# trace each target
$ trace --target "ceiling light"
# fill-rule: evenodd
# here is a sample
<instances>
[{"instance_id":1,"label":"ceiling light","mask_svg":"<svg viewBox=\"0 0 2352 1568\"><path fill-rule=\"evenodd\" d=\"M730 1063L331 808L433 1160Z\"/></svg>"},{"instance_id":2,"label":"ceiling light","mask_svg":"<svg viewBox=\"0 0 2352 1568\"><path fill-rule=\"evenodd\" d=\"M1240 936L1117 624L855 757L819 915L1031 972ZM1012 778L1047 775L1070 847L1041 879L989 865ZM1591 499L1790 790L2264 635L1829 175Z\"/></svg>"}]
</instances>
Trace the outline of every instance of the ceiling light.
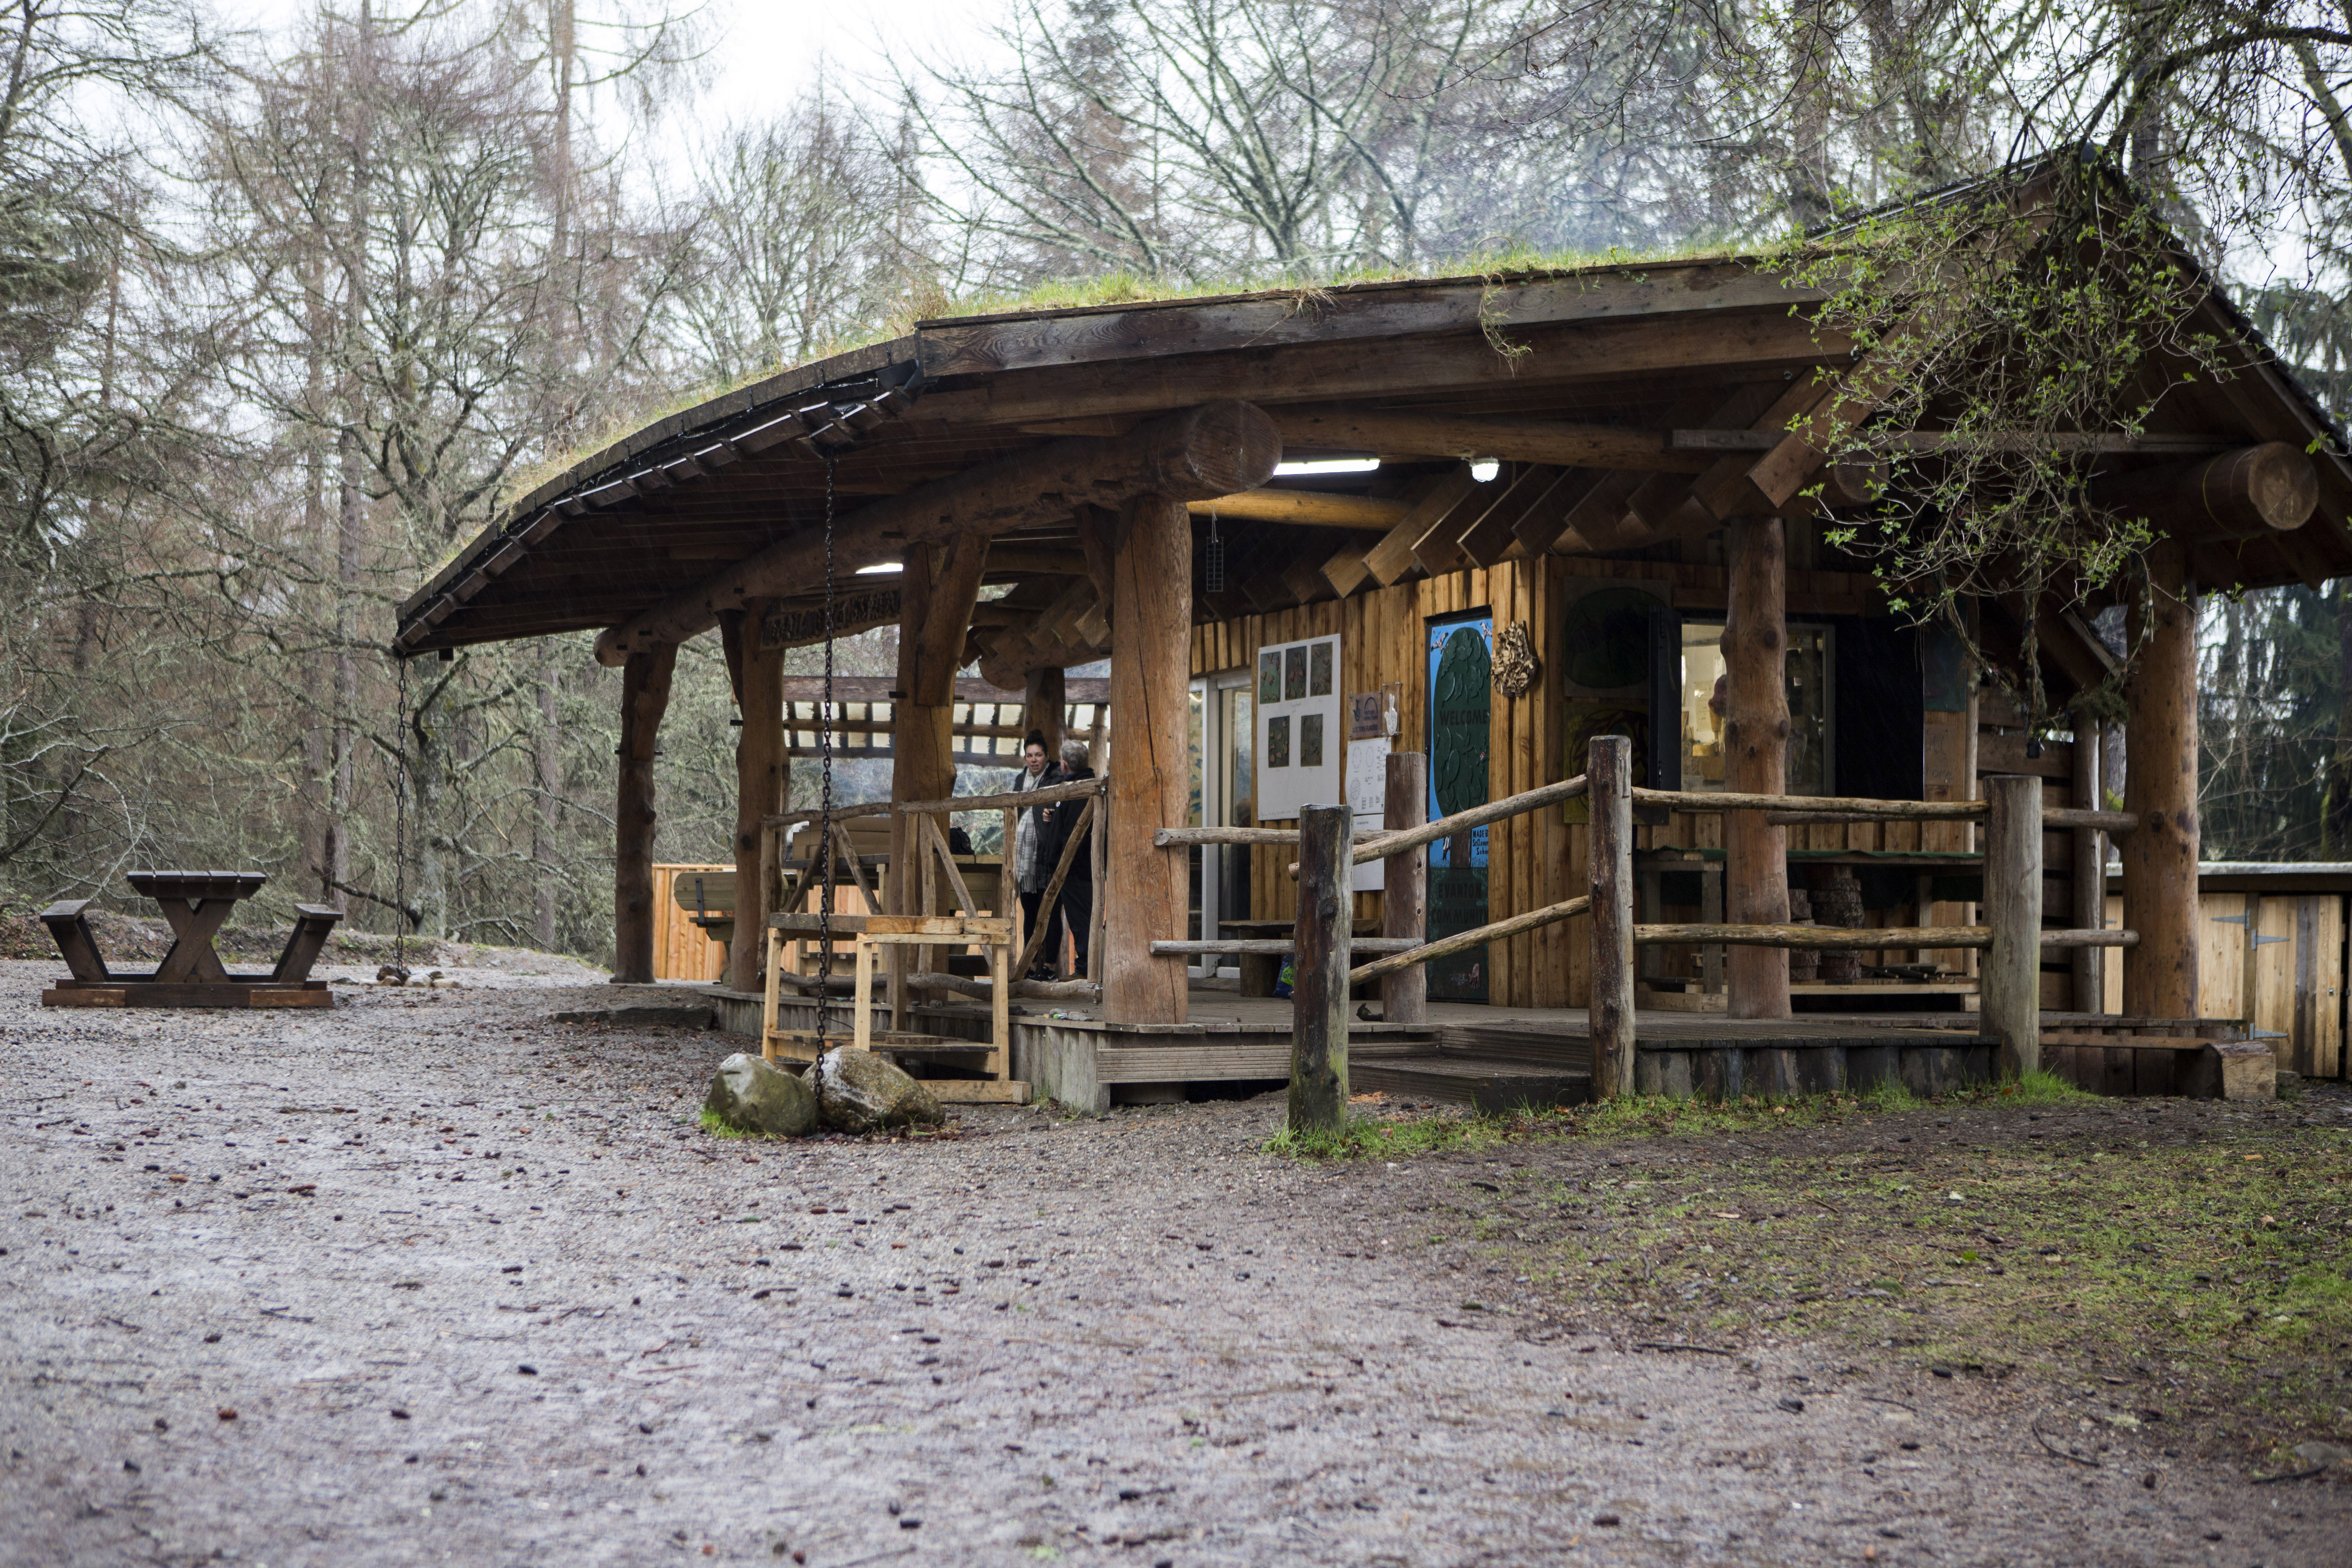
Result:
<instances>
[{"instance_id":1,"label":"ceiling light","mask_svg":"<svg viewBox=\"0 0 2352 1568\"><path fill-rule=\"evenodd\" d=\"M1483 484L1492 481L1499 472L1499 462L1495 459L1474 459L1469 466L1470 475L1475 482Z\"/></svg>"},{"instance_id":2,"label":"ceiling light","mask_svg":"<svg viewBox=\"0 0 2352 1568\"><path fill-rule=\"evenodd\" d=\"M870 565L857 569L856 574L878 574L900 573L903 569L902 562L887 562Z\"/></svg>"},{"instance_id":3,"label":"ceiling light","mask_svg":"<svg viewBox=\"0 0 2352 1568\"><path fill-rule=\"evenodd\" d=\"M1381 461L1377 457L1365 457L1278 462L1274 471L1275 477L1295 477L1317 475L1352 474L1371 472L1380 468Z\"/></svg>"}]
</instances>

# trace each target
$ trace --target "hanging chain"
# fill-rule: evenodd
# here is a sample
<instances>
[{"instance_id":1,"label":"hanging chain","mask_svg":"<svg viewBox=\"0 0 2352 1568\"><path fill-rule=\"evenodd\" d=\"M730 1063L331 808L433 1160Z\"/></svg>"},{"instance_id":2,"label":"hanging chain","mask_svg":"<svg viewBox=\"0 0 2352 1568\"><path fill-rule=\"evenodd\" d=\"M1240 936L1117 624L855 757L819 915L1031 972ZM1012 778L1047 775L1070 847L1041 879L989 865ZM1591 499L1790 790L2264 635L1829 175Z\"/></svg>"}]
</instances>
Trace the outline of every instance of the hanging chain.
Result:
<instances>
[{"instance_id":1,"label":"hanging chain","mask_svg":"<svg viewBox=\"0 0 2352 1568\"><path fill-rule=\"evenodd\" d=\"M399 658L398 736L395 764L395 942L393 967L403 984L409 975L404 963L404 940L407 917L405 900L405 814L407 795L408 687L409 659Z\"/></svg>"},{"instance_id":2,"label":"hanging chain","mask_svg":"<svg viewBox=\"0 0 2352 1568\"><path fill-rule=\"evenodd\" d=\"M820 841L825 875L820 892L820 947L817 995L817 1047L822 1055L826 1034L833 954L830 923L838 873L833 822L833 765L831 738L835 720L835 458L829 451L825 458L825 487L824 521L824 570L823 703L818 729L821 771Z\"/></svg>"}]
</instances>

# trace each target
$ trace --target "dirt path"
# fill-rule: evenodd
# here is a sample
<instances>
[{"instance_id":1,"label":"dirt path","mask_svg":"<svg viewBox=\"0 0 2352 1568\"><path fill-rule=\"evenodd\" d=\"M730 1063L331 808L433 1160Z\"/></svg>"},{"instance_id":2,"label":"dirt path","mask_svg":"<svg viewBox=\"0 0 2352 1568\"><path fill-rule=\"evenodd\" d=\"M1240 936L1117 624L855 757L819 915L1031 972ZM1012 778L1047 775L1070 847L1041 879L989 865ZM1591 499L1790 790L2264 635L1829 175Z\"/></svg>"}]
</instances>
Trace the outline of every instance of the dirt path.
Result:
<instances>
[{"instance_id":1,"label":"dirt path","mask_svg":"<svg viewBox=\"0 0 2352 1568\"><path fill-rule=\"evenodd\" d=\"M1260 1152L1281 1111L1273 1099L1129 1110L1075 1122L1042 1111L975 1111L942 1142L751 1146L707 1139L690 1122L723 1036L547 1023L550 1012L627 1000L609 988L518 982L435 994L354 988L331 1016L110 1015L37 1008L45 963L0 964L0 1191L1 1561L10 1563L493 1564L664 1562L1267 1563L1797 1563L2341 1564L2352 1519L2342 1485L2250 1486L2119 1433L2089 1466L2053 1457L2030 1436L2025 1393L1762 1337L1742 1357L1645 1352L1621 1340L1549 1328L1512 1277L1466 1307L1480 1254L1430 1245L1415 1210L1485 1174L1483 1154L1313 1168ZM1548 1158L1604 1163L1604 1149L1561 1148Z\"/></svg>"}]
</instances>

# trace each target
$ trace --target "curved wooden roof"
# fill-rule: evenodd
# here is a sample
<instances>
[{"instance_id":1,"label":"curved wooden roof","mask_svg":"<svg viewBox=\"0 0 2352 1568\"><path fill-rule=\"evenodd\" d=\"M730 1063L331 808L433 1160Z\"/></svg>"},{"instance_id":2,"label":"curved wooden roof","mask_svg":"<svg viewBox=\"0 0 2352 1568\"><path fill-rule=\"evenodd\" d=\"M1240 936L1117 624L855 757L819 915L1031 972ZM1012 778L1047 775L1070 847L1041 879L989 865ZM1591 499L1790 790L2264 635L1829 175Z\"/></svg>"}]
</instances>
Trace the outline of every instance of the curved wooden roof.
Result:
<instances>
[{"instance_id":1,"label":"curved wooden roof","mask_svg":"<svg viewBox=\"0 0 2352 1568\"><path fill-rule=\"evenodd\" d=\"M398 608L393 648L402 655L538 635L614 626L787 536L822 524L829 456L841 524L869 502L1067 435L1120 436L1142 420L1221 398L1252 401L1276 417L1291 456L1370 447L1391 461L1374 495L1361 479L1276 481L1305 500L1238 506L1221 516L1230 574L1244 581L1292 574L1329 548L1378 546L1415 492L1394 493L1416 461L1453 467L1501 422L1570 475L1593 480L1668 476L1638 493L1673 504L1697 472L1738 451L1760 458L1780 437L1752 412L1814 365L1851 363L1849 344L1807 320L1813 296L1740 258L1707 258L1534 275L1375 283L924 321L908 336L797 368L656 422L538 487ZM2320 448L2318 513L2297 531L2253 540L2191 539L2200 581L2257 586L2352 574L2352 474L2340 432L2216 290L2200 310L2240 363L2234 377L2200 380L2167 399L2162 429L2104 459L2126 468L2224 447L2279 440ZM1014 590L975 623L975 652L1004 624L1064 602L1087 572L1074 523L997 536L987 578ZM850 629L896 619L887 578L866 577ZM1201 595L1202 618L1244 608Z\"/></svg>"}]
</instances>

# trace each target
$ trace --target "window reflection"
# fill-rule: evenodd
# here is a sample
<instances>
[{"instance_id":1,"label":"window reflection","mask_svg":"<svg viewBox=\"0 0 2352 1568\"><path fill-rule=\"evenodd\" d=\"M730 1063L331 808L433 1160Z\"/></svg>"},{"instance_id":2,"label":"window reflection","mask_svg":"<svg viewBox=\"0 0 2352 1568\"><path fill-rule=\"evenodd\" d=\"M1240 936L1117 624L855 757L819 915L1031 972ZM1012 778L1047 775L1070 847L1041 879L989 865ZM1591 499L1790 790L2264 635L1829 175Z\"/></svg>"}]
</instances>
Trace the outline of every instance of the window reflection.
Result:
<instances>
[{"instance_id":1,"label":"window reflection","mask_svg":"<svg viewBox=\"0 0 2352 1568\"><path fill-rule=\"evenodd\" d=\"M1789 627L1786 679L1790 722L1786 792L1800 795L1833 795L1833 627L1792 623ZM1720 791L1726 788L1722 706L1727 691L1727 665L1719 645L1725 625L1685 619L1682 630L1681 725L1683 788L1697 791Z\"/></svg>"}]
</instances>

